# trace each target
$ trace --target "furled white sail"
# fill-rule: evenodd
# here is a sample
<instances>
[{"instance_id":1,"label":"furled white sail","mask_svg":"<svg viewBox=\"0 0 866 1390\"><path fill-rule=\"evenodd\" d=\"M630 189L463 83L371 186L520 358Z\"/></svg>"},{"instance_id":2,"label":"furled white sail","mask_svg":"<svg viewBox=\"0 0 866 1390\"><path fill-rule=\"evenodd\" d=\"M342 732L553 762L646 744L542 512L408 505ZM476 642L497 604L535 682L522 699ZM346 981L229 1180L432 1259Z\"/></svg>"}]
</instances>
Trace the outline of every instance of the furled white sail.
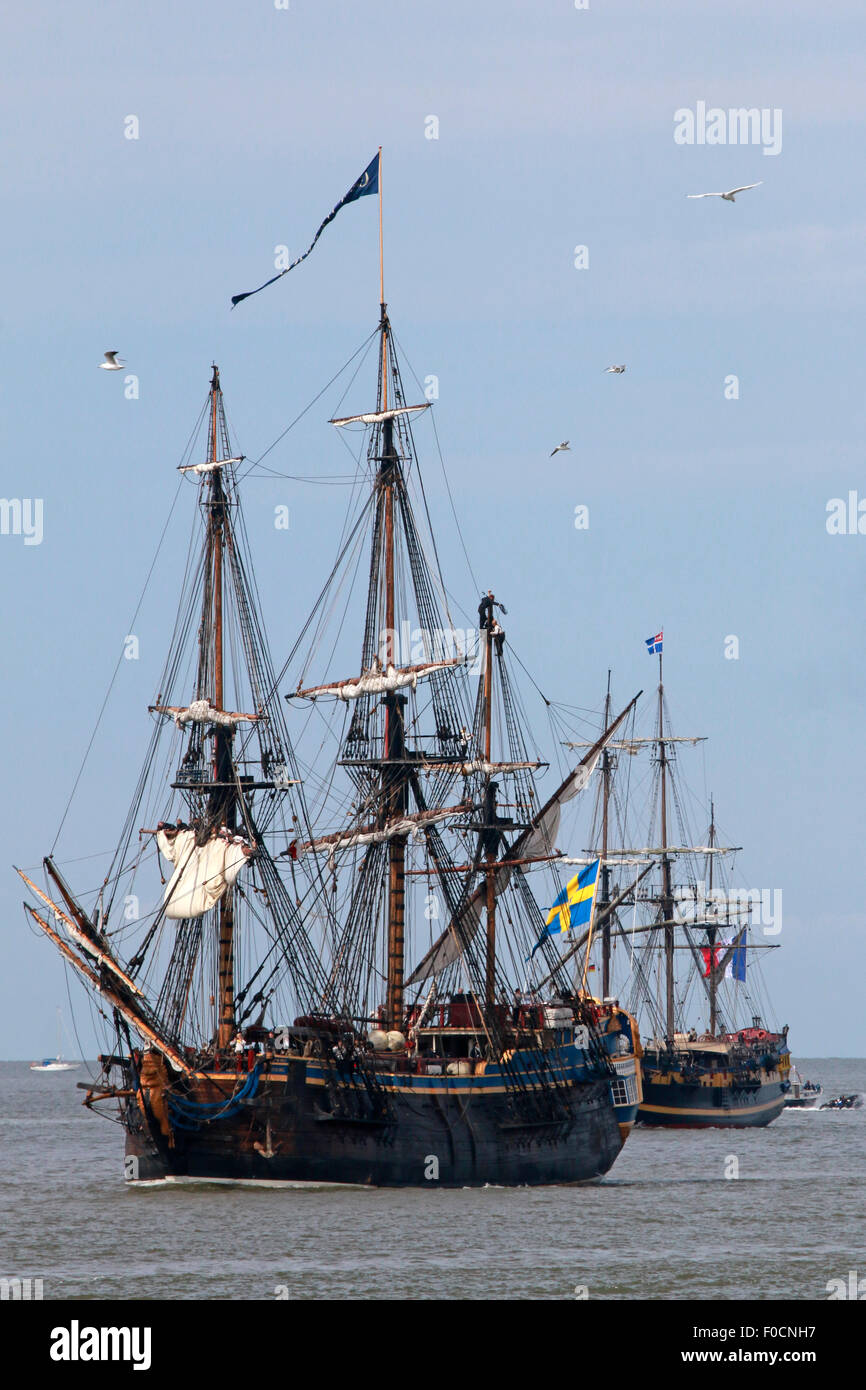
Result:
<instances>
[{"instance_id":1,"label":"furled white sail","mask_svg":"<svg viewBox=\"0 0 866 1390\"><path fill-rule=\"evenodd\" d=\"M339 427L356 422L361 422L366 424L379 423L403 414L410 414L430 408L430 402L420 404L390 409L381 411L331 419L329 423Z\"/></svg>"},{"instance_id":2,"label":"furled white sail","mask_svg":"<svg viewBox=\"0 0 866 1390\"><path fill-rule=\"evenodd\" d=\"M239 837L216 835L201 846L197 845L195 831L188 829L173 830L169 827L158 829L156 835L159 852L177 867L166 887L163 900L167 917L174 920L199 917L217 904L228 888L234 884L252 852L251 846Z\"/></svg>"},{"instance_id":3,"label":"furled white sail","mask_svg":"<svg viewBox=\"0 0 866 1390\"><path fill-rule=\"evenodd\" d=\"M243 462L245 455L236 457L207 461L191 465L181 465L178 470L185 473L190 472L198 474L203 474L211 472L229 465Z\"/></svg>"},{"instance_id":4,"label":"furled white sail","mask_svg":"<svg viewBox=\"0 0 866 1390\"><path fill-rule=\"evenodd\" d=\"M358 677L328 685L299 689L295 693L295 697L315 699L321 696L333 696L344 701L354 700L368 694L388 693L403 688L416 688L418 679L434 671L464 664L466 657L460 657L396 669L390 662L384 671L374 668L364 672Z\"/></svg>"},{"instance_id":5,"label":"furled white sail","mask_svg":"<svg viewBox=\"0 0 866 1390\"><path fill-rule=\"evenodd\" d=\"M326 852L332 856L337 851L346 848L386 842L396 837L413 835L417 837L422 834L425 827L467 812L471 809L471 803L467 802L454 806L401 817L390 821L381 827L365 827L356 831L341 832L292 846L292 857L299 859L308 853Z\"/></svg>"},{"instance_id":6,"label":"furled white sail","mask_svg":"<svg viewBox=\"0 0 866 1390\"><path fill-rule=\"evenodd\" d=\"M189 723L205 723L234 729L240 722L256 722L260 716L237 712L225 711L217 708L206 698L191 702L187 707L150 706L151 711L172 715L177 726L182 729Z\"/></svg>"},{"instance_id":7,"label":"furled white sail","mask_svg":"<svg viewBox=\"0 0 866 1390\"><path fill-rule=\"evenodd\" d=\"M481 759L476 759L453 766L464 776L480 773L489 776L499 773L508 773L520 770L535 770L541 765L536 761L492 762Z\"/></svg>"}]
</instances>

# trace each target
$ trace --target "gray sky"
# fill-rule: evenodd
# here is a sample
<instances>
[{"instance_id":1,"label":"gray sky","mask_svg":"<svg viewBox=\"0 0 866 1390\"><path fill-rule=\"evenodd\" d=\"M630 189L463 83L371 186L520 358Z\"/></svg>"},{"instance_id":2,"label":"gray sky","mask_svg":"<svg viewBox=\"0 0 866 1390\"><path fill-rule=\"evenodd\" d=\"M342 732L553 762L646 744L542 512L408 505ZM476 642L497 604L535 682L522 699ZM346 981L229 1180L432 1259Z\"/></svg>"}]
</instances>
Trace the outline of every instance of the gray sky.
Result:
<instances>
[{"instance_id":1,"label":"gray sky","mask_svg":"<svg viewBox=\"0 0 866 1390\"><path fill-rule=\"evenodd\" d=\"M449 515L430 426L417 429L448 586L474 616L478 583L506 600L509 639L547 694L583 706L599 706L609 666L622 699L655 682L643 639L664 626L668 699L678 728L710 737L692 784L712 794L748 885L783 890L784 926L765 973L778 1018L790 1024L794 1055L866 1054L860 979L866 970L866 918L860 901L863 759L862 597L866 536L827 534L827 501L866 489L862 457L864 397L856 385L866 288L866 191L859 176L866 109L866 24L861 5L784 0L723 6L555 3L332 3L168 5L19 5L0 20L0 114L3 497L43 499L42 544L1 534L6 860L33 867L50 848L126 633L140 636L140 660L124 663L57 851L63 863L113 848L148 734L147 714L173 622L192 504L172 524L135 628L129 626L176 486L175 469L218 360L231 421L245 455L258 456L375 327L378 296L377 223L372 199L344 210L300 269L230 314L230 297L268 278L279 243L296 256L381 144L384 148L386 295L404 357L420 377L439 376L438 429L473 562L470 578ZM251 478L244 495L275 659L279 665L331 565L344 505L338 489ZM53 1043L55 1006L67 1004L63 967L27 930L13 871L2 874L0 1056L35 1057ZM673 112L699 104L781 110L781 152L749 144L677 145ZM345 472L346 456L325 423L339 395L331 392L268 458L275 470L307 476ZM123 376L94 370L106 347L117 348L139 380L139 399L124 399ZM92 888L104 860L67 865L76 887ZM762 180L734 203L684 197ZM290 532L273 530L275 504L291 507ZM589 530L574 530L576 505L589 506ZM727 636L739 637L739 659L724 659ZM589 268L575 269L575 246L588 246ZM126 117L139 119L139 139L124 138ZM739 399L724 398L728 376L739 378ZM439 139L424 138L427 117L438 117ZM88 1011L75 1006L86 1048ZM370 405L359 387L347 407ZM547 457L567 437L572 452Z\"/></svg>"}]
</instances>

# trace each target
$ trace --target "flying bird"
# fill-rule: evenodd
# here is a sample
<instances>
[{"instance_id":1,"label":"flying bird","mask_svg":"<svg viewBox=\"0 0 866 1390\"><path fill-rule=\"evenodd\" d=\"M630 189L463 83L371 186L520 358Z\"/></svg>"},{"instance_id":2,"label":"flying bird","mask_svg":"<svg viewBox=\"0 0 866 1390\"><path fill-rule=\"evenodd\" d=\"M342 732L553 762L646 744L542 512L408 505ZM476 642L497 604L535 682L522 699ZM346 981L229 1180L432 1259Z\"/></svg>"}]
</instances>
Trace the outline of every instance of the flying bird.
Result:
<instances>
[{"instance_id":1,"label":"flying bird","mask_svg":"<svg viewBox=\"0 0 866 1390\"><path fill-rule=\"evenodd\" d=\"M749 189L761 186L763 181L758 181L760 182L735 188L726 192L717 192L705 193L694 195L685 195L689 198L693 199L711 197L719 197L733 203L735 200L735 195Z\"/></svg>"},{"instance_id":2,"label":"flying bird","mask_svg":"<svg viewBox=\"0 0 866 1390\"><path fill-rule=\"evenodd\" d=\"M605 369L605 373L611 373L620 374L625 372L626 368L625 364L620 365L613 365Z\"/></svg>"},{"instance_id":3,"label":"flying bird","mask_svg":"<svg viewBox=\"0 0 866 1390\"><path fill-rule=\"evenodd\" d=\"M105 361L99 364L99 368L107 370L122 370L126 364L117 360L118 356L118 350L112 350L104 352Z\"/></svg>"},{"instance_id":4,"label":"flying bird","mask_svg":"<svg viewBox=\"0 0 866 1390\"><path fill-rule=\"evenodd\" d=\"M563 441L551 452L550 457L553 457L557 452L564 451L570 451L569 441Z\"/></svg>"}]
</instances>

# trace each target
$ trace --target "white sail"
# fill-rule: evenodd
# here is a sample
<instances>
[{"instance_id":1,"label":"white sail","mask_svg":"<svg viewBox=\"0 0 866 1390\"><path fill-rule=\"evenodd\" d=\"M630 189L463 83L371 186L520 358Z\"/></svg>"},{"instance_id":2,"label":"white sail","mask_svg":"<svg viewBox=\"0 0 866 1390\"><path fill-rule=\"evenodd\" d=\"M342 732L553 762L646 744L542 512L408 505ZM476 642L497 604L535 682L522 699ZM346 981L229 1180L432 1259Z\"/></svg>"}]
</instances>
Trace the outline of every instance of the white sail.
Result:
<instances>
[{"instance_id":1,"label":"white sail","mask_svg":"<svg viewBox=\"0 0 866 1390\"><path fill-rule=\"evenodd\" d=\"M181 465L177 470L185 473L190 472L198 474L206 474L231 464L243 463L245 455L236 457L207 461L193 465Z\"/></svg>"},{"instance_id":2,"label":"white sail","mask_svg":"<svg viewBox=\"0 0 866 1390\"><path fill-rule=\"evenodd\" d=\"M464 664L466 657L455 658L397 669L390 663L384 671L374 668L364 672L358 677L328 685L299 689L295 692L293 698L308 698L314 700L320 696L332 696L344 701L354 700L368 694L388 693L403 688L416 688L418 679L435 671Z\"/></svg>"},{"instance_id":3,"label":"white sail","mask_svg":"<svg viewBox=\"0 0 866 1390\"><path fill-rule=\"evenodd\" d=\"M239 837L216 835L201 846L196 845L195 831L187 829L173 830L169 827L157 829L156 838L160 853L176 866L163 897L167 918L174 920L200 917L218 903L228 888L234 884L252 851L251 846Z\"/></svg>"},{"instance_id":4,"label":"white sail","mask_svg":"<svg viewBox=\"0 0 866 1390\"><path fill-rule=\"evenodd\" d=\"M182 728L190 723L211 724L234 729L240 722L256 722L260 716L236 712L224 711L215 707L207 698L191 702L187 707L149 706L151 712L171 714L177 727Z\"/></svg>"},{"instance_id":5,"label":"white sail","mask_svg":"<svg viewBox=\"0 0 866 1390\"><path fill-rule=\"evenodd\" d=\"M694 746L701 742L707 741L705 736L666 736L661 740L658 736L648 737L639 737L621 740L614 740L608 745L611 750L623 751L633 754L639 751L642 746L657 744L661 741L667 745L674 743L684 743ZM573 750L593 746L587 741L564 741L563 746Z\"/></svg>"},{"instance_id":6,"label":"white sail","mask_svg":"<svg viewBox=\"0 0 866 1390\"><path fill-rule=\"evenodd\" d=\"M369 424L382 422L402 414L410 414L430 408L430 402L415 405L395 408L387 410L331 419L328 423L341 427L350 423L359 422Z\"/></svg>"},{"instance_id":7,"label":"white sail","mask_svg":"<svg viewBox=\"0 0 866 1390\"><path fill-rule=\"evenodd\" d=\"M472 895L460 914L449 925L405 982L406 987L430 978L434 978L461 956L467 945L475 935L481 923L481 913L486 894L486 885L481 885ZM497 886L497 893L503 890ZM502 887L506 886L507 878Z\"/></svg>"}]
</instances>

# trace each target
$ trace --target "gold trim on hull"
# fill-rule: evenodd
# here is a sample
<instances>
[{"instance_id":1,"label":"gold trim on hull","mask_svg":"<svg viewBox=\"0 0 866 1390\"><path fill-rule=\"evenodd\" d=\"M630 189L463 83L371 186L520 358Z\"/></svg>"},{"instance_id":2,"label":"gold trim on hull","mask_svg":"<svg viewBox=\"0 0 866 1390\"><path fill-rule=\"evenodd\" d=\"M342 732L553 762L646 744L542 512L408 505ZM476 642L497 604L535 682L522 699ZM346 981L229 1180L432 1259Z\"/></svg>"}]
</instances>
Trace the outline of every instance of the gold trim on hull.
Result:
<instances>
[{"instance_id":1,"label":"gold trim on hull","mask_svg":"<svg viewBox=\"0 0 866 1390\"><path fill-rule=\"evenodd\" d=\"M642 1111L652 1113L682 1116L691 1116L704 1119L714 1115L726 1116L756 1114L782 1105L784 1099L780 1096L775 1100L754 1106L743 1106L711 1107L695 1109L654 1105L641 1103L639 1107L639 1118Z\"/></svg>"}]
</instances>

